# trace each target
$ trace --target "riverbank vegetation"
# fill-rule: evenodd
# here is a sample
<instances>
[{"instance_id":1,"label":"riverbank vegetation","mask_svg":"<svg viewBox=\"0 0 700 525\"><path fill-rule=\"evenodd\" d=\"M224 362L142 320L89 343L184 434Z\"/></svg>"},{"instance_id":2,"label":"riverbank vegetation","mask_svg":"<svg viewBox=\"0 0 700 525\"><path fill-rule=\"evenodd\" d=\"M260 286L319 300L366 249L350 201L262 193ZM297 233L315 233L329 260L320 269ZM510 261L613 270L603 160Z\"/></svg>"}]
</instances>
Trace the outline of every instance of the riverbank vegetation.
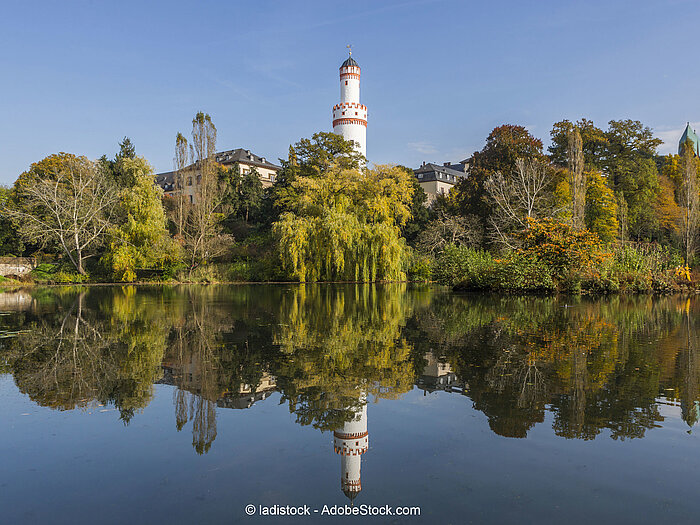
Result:
<instances>
[{"instance_id":1,"label":"riverbank vegetation","mask_svg":"<svg viewBox=\"0 0 700 525\"><path fill-rule=\"evenodd\" d=\"M548 293L558 291L571 293L662 292L696 288L697 247L700 222L699 162L691 147L681 148L681 155L660 156L656 151L661 143L644 124L633 120L610 121L606 130L585 119L554 123L548 149L522 126L502 125L488 135L484 147L469 157L467 175L446 194L439 195L427 206L427 197L410 168L392 165L368 167L351 143L337 135L321 132L291 145L274 184L265 188L254 169L243 175L237 165L223 166L215 162L217 130L210 116L199 112L192 121L191 139L177 133L172 188L167 196L156 183L153 169L126 137L114 158L103 157L96 161L68 153L53 154L31 165L10 188L0 188L0 256L35 256L41 263L29 277L36 282L129 282L150 280L188 282L259 281L357 281L404 280L435 281L465 290ZM192 197L184 191L188 180L195 181Z\"/></svg>"}]
</instances>

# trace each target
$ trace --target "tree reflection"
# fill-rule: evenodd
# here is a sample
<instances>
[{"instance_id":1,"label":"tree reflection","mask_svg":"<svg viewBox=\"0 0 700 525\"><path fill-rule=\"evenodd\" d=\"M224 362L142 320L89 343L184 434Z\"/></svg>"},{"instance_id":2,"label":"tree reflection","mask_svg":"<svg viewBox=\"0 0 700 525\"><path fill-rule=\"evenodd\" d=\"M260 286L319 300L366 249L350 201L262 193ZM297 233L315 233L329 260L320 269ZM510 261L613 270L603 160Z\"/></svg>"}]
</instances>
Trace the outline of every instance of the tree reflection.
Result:
<instances>
[{"instance_id":1,"label":"tree reflection","mask_svg":"<svg viewBox=\"0 0 700 525\"><path fill-rule=\"evenodd\" d=\"M683 420L692 428L700 419L700 360L697 298L655 297L587 299L458 295L434 288L409 288L405 285L352 285L39 288L3 300L9 315L0 315L0 331L13 336L0 339L0 371L11 373L19 389L40 405L62 410L112 403L126 424L152 400L155 383L173 385L174 422L178 432L191 425L193 449L206 454L217 436L217 409L246 409L278 392L299 424L335 431L349 423L368 402L397 398L417 384L427 392L441 390L461 393L487 416L490 428L499 435L522 438L551 411L554 433L565 438L592 439L603 433L617 439L640 438L661 422L660 402L678 406Z\"/></svg>"},{"instance_id":2,"label":"tree reflection","mask_svg":"<svg viewBox=\"0 0 700 525\"><path fill-rule=\"evenodd\" d=\"M381 398L395 398L411 389L415 378L415 371L411 357L411 344L400 334L413 307L406 294L405 285L354 285L342 286L302 285L285 294L280 304L279 323L274 335L274 341L284 355L274 372L291 412L295 413L299 424L310 425L323 430L333 430L351 420L364 403L367 395L372 396L375 401Z\"/></svg>"},{"instance_id":3,"label":"tree reflection","mask_svg":"<svg viewBox=\"0 0 700 525\"><path fill-rule=\"evenodd\" d=\"M144 306L144 297L135 294L127 288L109 295L109 300L86 289L73 288L56 292L55 307L50 313L44 311L40 317L28 319L21 333L9 340L6 357L19 389L40 405L65 410L88 406L92 403L114 404L126 425L136 411L147 406L152 396L153 384L160 376L160 363L164 352L166 330L154 318L159 312Z\"/></svg>"},{"instance_id":4,"label":"tree reflection","mask_svg":"<svg viewBox=\"0 0 700 525\"><path fill-rule=\"evenodd\" d=\"M485 413L494 432L508 437L525 437L532 426L543 421L546 410L554 412L554 432L568 438L593 439L605 428L613 439L641 437L662 420L658 407L659 397L665 392L681 398L682 417L691 426L697 422L700 369L697 354L698 337L695 327L695 300L666 297L615 298L598 301L560 299L469 297L446 294L433 300L428 313L418 313L422 331L439 344L442 360L449 363L459 378L469 386L467 393L477 408ZM675 377L663 371L673 369L675 363Z\"/></svg>"}]
</instances>

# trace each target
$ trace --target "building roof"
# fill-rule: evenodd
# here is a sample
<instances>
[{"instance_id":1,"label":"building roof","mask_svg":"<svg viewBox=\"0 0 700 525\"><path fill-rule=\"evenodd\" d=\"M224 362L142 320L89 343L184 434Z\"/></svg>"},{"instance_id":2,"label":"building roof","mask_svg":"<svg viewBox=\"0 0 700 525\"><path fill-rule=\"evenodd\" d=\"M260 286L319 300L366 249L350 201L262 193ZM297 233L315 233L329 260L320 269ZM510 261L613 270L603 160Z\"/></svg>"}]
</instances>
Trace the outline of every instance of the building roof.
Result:
<instances>
[{"instance_id":1,"label":"building roof","mask_svg":"<svg viewBox=\"0 0 700 525\"><path fill-rule=\"evenodd\" d=\"M243 164L266 168L266 169L278 171L281 167L268 161L265 157L261 157L252 153L251 150L237 149L224 151L215 153L215 161L224 165L230 165L237 162ZM156 174L155 178L157 184L163 188L166 192L174 190L175 178L175 171L170 171Z\"/></svg>"},{"instance_id":2,"label":"building roof","mask_svg":"<svg viewBox=\"0 0 700 525\"><path fill-rule=\"evenodd\" d=\"M693 143L694 147L694 151L696 155L700 156L700 139L698 136L690 126L689 122L686 127L684 132L679 141L678 153L682 155L682 150L685 143L689 140Z\"/></svg>"},{"instance_id":3,"label":"building roof","mask_svg":"<svg viewBox=\"0 0 700 525\"><path fill-rule=\"evenodd\" d=\"M174 171L159 173L155 175L156 184L163 188L164 191L171 191L174 189L175 173Z\"/></svg>"},{"instance_id":4,"label":"building roof","mask_svg":"<svg viewBox=\"0 0 700 525\"><path fill-rule=\"evenodd\" d=\"M281 167L270 162L265 157L261 157L254 154L249 150L239 148L237 149L219 152L215 154L215 160L220 163L225 165L237 162L240 163L258 166L273 170L280 170Z\"/></svg>"},{"instance_id":5,"label":"building roof","mask_svg":"<svg viewBox=\"0 0 700 525\"><path fill-rule=\"evenodd\" d=\"M438 180L451 184L455 184L467 176L466 170L469 166L461 163L455 164L446 163L446 165L439 165L431 163L425 163L413 172L420 182L424 182Z\"/></svg>"},{"instance_id":6,"label":"building roof","mask_svg":"<svg viewBox=\"0 0 700 525\"><path fill-rule=\"evenodd\" d=\"M341 68L346 67L360 67L358 63L350 56L342 63Z\"/></svg>"}]
</instances>

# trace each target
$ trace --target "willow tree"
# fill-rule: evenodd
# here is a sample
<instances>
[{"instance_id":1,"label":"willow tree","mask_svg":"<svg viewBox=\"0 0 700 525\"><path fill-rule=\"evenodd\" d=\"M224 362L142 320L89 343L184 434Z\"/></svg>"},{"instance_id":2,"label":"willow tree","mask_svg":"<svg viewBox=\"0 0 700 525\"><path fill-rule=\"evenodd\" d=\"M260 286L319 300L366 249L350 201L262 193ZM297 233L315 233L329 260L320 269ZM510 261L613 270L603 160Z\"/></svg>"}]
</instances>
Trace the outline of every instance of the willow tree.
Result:
<instances>
[{"instance_id":1,"label":"willow tree","mask_svg":"<svg viewBox=\"0 0 700 525\"><path fill-rule=\"evenodd\" d=\"M279 239L280 254L283 267L298 281L336 280L370 281L381 280L400 280L404 278L403 267L407 251L405 241L400 235L400 228L409 220L413 185L407 172L396 167L386 165L367 170L347 169L335 165L314 177L299 177L290 182L292 191L286 204L287 210L272 227Z\"/></svg>"}]
</instances>

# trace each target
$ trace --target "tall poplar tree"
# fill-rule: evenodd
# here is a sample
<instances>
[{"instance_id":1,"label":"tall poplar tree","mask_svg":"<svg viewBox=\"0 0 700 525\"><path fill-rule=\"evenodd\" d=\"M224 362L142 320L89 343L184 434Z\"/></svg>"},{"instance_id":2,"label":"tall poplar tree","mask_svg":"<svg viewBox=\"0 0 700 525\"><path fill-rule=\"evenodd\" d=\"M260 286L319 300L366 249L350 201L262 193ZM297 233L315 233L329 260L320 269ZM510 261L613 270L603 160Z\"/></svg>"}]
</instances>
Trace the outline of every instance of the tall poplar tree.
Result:
<instances>
[{"instance_id":1,"label":"tall poplar tree","mask_svg":"<svg viewBox=\"0 0 700 525\"><path fill-rule=\"evenodd\" d=\"M698 231L700 223L700 201L698 180L699 164L692 147L686 143L682 149L681 154L681 171L682 181L679 200L682 208L682 226L683 240L685 251L685 259L686 265L689 265L695 253L697 246Z\"/></svg>"},{"instance_id":2,"label":"tall poplar tree","mask_svg":"<svg viewBox=\"0 0 700 525\"><path fill-rule=\"evenodd\" d=\"M577 127L573 127L568 134L567 165L570 179L571 197L572 203L571 208L572 226L576 229L580 229L584 228L586 185L584 167L584 158L582 146L582 137Z\"/></svg>"}]
</instances>

